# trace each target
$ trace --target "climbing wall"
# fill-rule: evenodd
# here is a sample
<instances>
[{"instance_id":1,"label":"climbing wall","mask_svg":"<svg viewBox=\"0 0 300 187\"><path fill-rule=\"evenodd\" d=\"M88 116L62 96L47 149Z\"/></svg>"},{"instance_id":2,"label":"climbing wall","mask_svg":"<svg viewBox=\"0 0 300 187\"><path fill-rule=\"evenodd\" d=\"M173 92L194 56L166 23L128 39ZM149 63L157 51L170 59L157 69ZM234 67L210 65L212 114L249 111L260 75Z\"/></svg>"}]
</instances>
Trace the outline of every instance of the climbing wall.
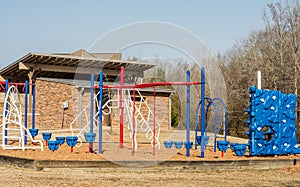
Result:
<instances>
[{"instance_id":1,"label":"climbing wall","mask_svg":"<svg viewBox=\"0 0 300 187\"><path fill-rule=\"evenodd\" d=\"M246 112L248 112L248 119L246 122L249 126L249 130L244 134L247 134L249 138L248 145L250 155L271 155L294 154L300 154L300 148L298 148L298 142L296 136L296 129L295 123L296 115L295 117L296 100L297 98L295 94L285 94L280 91L268 90L264 90L258 89L254 86L251 86L249 91L250 95L250 105Z\"/></svg>"}]
</instances>

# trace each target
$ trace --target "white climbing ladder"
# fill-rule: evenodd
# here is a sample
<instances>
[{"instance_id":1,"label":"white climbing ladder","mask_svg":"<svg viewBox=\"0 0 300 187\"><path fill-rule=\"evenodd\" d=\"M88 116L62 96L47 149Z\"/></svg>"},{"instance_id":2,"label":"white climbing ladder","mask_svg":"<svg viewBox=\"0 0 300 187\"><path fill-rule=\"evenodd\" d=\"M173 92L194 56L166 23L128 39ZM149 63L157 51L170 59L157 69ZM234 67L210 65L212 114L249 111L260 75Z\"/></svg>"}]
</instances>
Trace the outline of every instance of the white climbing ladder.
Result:
<instances>
[{"instance_id":1,"label":"white climbing ladder","mask_svg":"<svg viewBox=\"0 0 300 187\"><path fill-rule=\"evenodd\" d=\"M23 151L26 149L39 149L43 152L43 144L41 140L34 140L31 135L28 129L23 125L22 120L22 109L21 105L19 92L15 86L10 86L6 95L4 104L3 108L2 123L0 127L2 127L2 142L0 146L5 150L6 149L22 149ZM25 144L25 136L32 142L29 142L35 144L30 146Z\"/></svg>"},{"instance_id":2,"label":"white climbing ladder","mask_svg":"<svg viewBox=\"0 0 300 187\"><path fill-rule=\"evenodd\" d=\"M128 125L127 126L130 131L130 135L131 141L134 137L135 146L135 150L137 150L137 146L136 133L132 133L135 132L141 131L146 133L145 137L151 141L151 145L156 147L160 150L160 143L159 139L160 131L160 125L159 121L155 118L155 134L154 131L153 124L154 118L154 114L138 89L135 90L137 94L135 98L140 99L135 101L135 113L134 118L132 117L133 111L133 102L131 98L130 89L123 89L123 104L125 117L125 121ZM71 132L74 137L74 130L73 126L80 118L85 121L82 123L86 125L77 133L79 144L75 146L81 146L82 142L84 139L84 133L90 131L90 121L89 112L90 102L83 109L75 118L70 125ZM105 115L109 115L115 110L119 110L120 104L120 99L119 90L117 90L117 99L109 99L102 107L102 113ZM99 112L98 92L94 97L94 103L96 103L96 112L93 121L94 129L98 128L97 124L99 124L98 118ZM135 120L135 129L134 127L133 119ZM104 111L105 107L108 111Z\"/></svg>"},{"instance_id":3,"label":"white climbing ladder","mask_svg":"<svg viewBox=\"0 0 300 187\"><path fill-rule=\"evenodd\" d=\"M89 113L90 103L86 105L74 119L70 124L70 128L72 135L72 136L77 136L78 138L79 144L76 144L76 147L80 147L81 146L84 139L84 133L90 131L90 118ZM97 112L94 115L93 121L93 125L94 129L96 129L99 123L98 117L100 109L99 111L98 97L99 93L99 91L94 97L94 103L96 103ZM73 128L73 124L74 126L78 120L83 120L82 123L85 124L79 131L76 135L75 134L75 129Z\"/></svg>"},{"instance_id":4,"label":"white climbing ladder","mask_svg":"<svg viewBox=\"0 0 300 187\"><path fill-rule=\"evenodd\" d=\"M138 89L135 90L137 94L135 104L135 113L134 118L132 118L133 111L133 107L132 107L134 102L132 101L130 91L132 90L127 89L125 90L124 99L124 107L126 116L128 123L128 129L131 130L130 136L131 140L133 137L135 142L135 150L137 150L137 148L136 133L133 133L133 130L137 131L138 130L146 133L146 138L151 141L151 145L156 147L160 150L160 143L159 139L160 131L160 124L158 120L155 118L154 120L154 114ZM155 128L154 130L153 126L152 124L155 119ZM133 124L133 119L135 120L135 127Z\"/></svg>"}]
</instances>

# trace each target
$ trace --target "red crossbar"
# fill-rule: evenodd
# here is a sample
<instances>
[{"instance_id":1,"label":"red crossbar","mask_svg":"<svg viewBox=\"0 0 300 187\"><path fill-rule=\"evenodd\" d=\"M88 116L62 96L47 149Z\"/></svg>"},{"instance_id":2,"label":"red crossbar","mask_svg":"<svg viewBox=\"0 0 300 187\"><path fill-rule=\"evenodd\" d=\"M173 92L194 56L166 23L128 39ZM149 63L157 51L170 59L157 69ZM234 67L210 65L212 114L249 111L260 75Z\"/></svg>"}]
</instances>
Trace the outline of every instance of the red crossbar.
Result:
<instances>
[{"instance_id":1,"label":"red crossbar","mask_svg":"<svg viewBox=\"0 0 300 187\"><path fill-rule=\"evenodd\" d=\"M113 89L111 88L121 89L119 88L126 89L142 88L155 87L160 86L164 86L181 85L193 85L204 84L201 82L154 82L152 83L146 83L131 85L104 85L103 88L106 89ZM99 86L94 86L94 88L99 88Z\"/></svg>"},{"instance_id":2,"label":"red crossbar","mask_svg":"<svg viewBox=\"0 0 300 187\"><path fill-rule=\"evenodd\" d=\"M12 85L18 86L21 85L23 86L27 84L26 83L14 83L10 82L7 84ZM4 85L7 83L4 81L0 81L0 85ZM33 84L29 83L28 84L29 85L33 85L34 83Z\"/></svg>"}]
</instances>

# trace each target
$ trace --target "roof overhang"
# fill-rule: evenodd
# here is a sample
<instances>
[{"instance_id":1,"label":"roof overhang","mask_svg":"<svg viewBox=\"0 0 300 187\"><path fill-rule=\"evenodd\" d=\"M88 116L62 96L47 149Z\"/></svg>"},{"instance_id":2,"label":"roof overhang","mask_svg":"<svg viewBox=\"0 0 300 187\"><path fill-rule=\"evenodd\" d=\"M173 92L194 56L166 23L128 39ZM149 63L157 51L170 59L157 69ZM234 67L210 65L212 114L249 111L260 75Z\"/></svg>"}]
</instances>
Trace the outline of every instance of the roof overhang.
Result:
<instances>
[{"instance_id":1,"label":"roof overhang","mask_svg":"<svg viewBox=\"0 0 300 187\"><path fill-rule=\"evenodd\" d=\"M85 57L66 55L48 54L34 53L29 53L16 61L0 70L0 74L3 78L8 79L19 79L23 78L27 79L29 72L34 70L39 72L37 77L62 78L70 78L76 74L98 74L101 69L105 76L115 77L119 75L121 66L125 68L126 75L130 75L138 77L143 77L143 72L155 66L154 64L136 61L130 61L110 59L104 59L88 57Z\"/></svg>"}]
</instances>

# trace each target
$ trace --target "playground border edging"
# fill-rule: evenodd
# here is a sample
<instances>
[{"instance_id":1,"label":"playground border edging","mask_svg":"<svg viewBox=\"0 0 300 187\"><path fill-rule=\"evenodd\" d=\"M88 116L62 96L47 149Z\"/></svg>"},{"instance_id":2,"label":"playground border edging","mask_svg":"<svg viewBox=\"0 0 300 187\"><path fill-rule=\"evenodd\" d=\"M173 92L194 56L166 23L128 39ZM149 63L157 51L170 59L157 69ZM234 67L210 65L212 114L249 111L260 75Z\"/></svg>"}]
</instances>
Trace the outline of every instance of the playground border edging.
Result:
<instances>
[{"instance_id":1,"label":"playground border edging","mask_svg":"<svg viewBox=\"0 0 300 187\"><path fill-rule=\"evenodd\" d=\"M36 160L32 159L22 158L17 157L9 156L0 155L0 163L3 164L12 165L17 167L26 168L30 168L35 169L36 167Z\"/></svg>"},{"instance_id":2,"label":"playground border edging","mask_svg":"<svg viewBox=\"0 0 300 187\"><path fill-rule=\"evenodd\" d=\"M8 156L0 155L0 163L5 164L12 165L18 167L25 168L29 168L39 170L55 168L88 168L111 169L115 169L119 168L126 169L141 169L160 170L164 169L169 170L237 170L276 169L300 164L300 159L278 159L268 160L264 159L256 160L233 160L211 161L192 161L172 160L163 162L157 161L115 161L113 162L104 160L102 161L88 161L66 160L38 160Z\"/></svg>"}]
</instances>

